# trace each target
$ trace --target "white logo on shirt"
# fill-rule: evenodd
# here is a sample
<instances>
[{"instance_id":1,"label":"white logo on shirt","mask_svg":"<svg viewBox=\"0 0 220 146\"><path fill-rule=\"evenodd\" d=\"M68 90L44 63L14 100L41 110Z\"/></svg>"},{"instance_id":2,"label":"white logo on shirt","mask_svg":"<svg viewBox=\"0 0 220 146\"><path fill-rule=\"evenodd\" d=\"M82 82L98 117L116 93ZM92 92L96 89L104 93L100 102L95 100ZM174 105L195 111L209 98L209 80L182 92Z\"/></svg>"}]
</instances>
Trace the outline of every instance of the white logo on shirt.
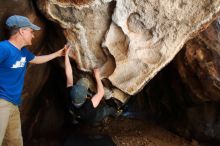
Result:
<instances>
[{"instance_id":1,"label":"white logo on shirt","mask_svg":"<svg viewBox=\"0 0 220 146\"><path fill-rule=\"evenodd\" d=\"M25 66L26 61L26 57L21 57L21 60L20 61L16 61L15 65L14 63L13 66L10 68L21 68Z\"/></svg>"}]
</instances>

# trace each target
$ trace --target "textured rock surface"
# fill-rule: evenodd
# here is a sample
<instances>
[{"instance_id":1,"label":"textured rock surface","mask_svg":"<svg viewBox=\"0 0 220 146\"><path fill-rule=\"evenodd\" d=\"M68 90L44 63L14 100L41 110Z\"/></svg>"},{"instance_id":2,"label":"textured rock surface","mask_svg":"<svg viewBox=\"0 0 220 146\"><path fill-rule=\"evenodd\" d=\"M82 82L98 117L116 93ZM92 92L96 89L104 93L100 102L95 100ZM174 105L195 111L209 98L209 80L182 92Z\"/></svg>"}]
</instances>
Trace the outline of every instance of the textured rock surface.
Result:
<instances>
[{"instance_id":1,"label":"textured rock surface","mask_svg":"<svg viewBox=\"0 0 220 146\"><path fill-rule=\"evenodd\" d=\"M219 32L220 30L218 21L215 21L204 32L200 33L200 35L186 44L185 51L178 55L178 62L179 74L181 75L182 79L194 97L202 101L216 101L220 100L220 65L219 61L220 57L220 48L219 50L220 44Z\"/></svg>"},{"instance_id":2,"label":"textured rock surface","mask_svg":"<svg viewBox=\"0 0 220 146\"><path fill-rule=\"evenodd\" d=\"M116 8L112 18L114 23L122 29L124 35L128 37L128 44L127 51L120 51L127 55L125 59L116 62L116 68L110 78L111 82L116 86L125 92L131 94L135 93L141 89L159 70L171 60L181 48L182 46L192 33L198 31L204 23L211 19L210 14L211 9L215 4L218 8L219 2L211 3L207 1L195 1L191 2L175 1L145 1L137 0L135 1L117 1ZM115 38L113 42L106 41L108 47L111 53L117 59L115 55L116 51L111 52L114 47L113 45L119 41ZM211 7L204 11L203 7Z\"/></svg>"},{"instance_id":3,"label":"textured rock surface","mask_svg":"<svg viewBox=\"0 0 220 146\"><path fill-rule=\"evenodd\" d=\"M183 93L178 94L178 98L185 94L185 97L180 100L179 107L183 107L184 111L176 122L178 124L173 124L177 132L182 134L188 137L194 137L202 141L214 141L219 144L220 138L220 133L219 135L220 127L219 107L220 93L220 65L219 61L220 57L220 53L219 45L220 47L219 26L219 20L212 23L206 30L201 33L195 38L186 43L184 48L177 56L175 60L180 77L183 82L186 89ZM189 100L191 102L189 105ZM185 102L188 101L188 103Z\"/></svg>"},{"instance_id":4,"label":"textured rock surface","mask_svg":"<svg viewBox=\"0 0 220 146\"><path fill-rule=\"evenodd\" d=\"M219 11L220 5L220 0L207 1L203 0L187 1L179 0L175 1L169 0L120 0L115 1L109 0L86 0L82 1L72 0L38 0L37 4L46 17L60 24L63 29L66 38L72 47L77 53L78 62L78 66L81 70L88 71L97 66L103 66L102 69L103 78L107 78L115 86L111 89L118 89L124 96L122 102L127 96L126 94L133 95L142 89L146 83L156 75L166 64L170 62L188 39L206 26L212 20L214 15Z\"/></svg>"},{"instance_id":5,"label":"textured rock surface","mask_svg":"<svg viewBox=\"0 0 220 146\"><path fill-rule=\"evenodd\" d=\"M219 105L220 93L219 79L220 73L219 66L220 68L219 59L220 59L219 52L219 46L220 42L219 35L219 21L214 21L209 27L192 40L188 41L182 50L178 54L171 64L155 77L145 90L148 105L146 105L147 110L157 116L159 122L164 121L161 123L180 134L190 138L194 137L196 139L200 141L205 141L209 143L212 141L219 144L209 144L212 145L219 145L220 137L220 118L219 114L220 110Z\"/></svg>"}]
</instances>

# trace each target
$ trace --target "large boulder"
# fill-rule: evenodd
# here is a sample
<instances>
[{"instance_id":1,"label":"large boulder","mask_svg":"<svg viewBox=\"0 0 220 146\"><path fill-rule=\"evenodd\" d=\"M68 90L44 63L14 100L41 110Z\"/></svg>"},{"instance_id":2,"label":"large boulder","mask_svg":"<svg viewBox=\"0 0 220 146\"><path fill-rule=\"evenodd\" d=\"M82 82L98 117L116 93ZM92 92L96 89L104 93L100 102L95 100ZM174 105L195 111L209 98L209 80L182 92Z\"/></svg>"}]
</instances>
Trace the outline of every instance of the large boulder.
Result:
<instances>
[{"instance_id":1,"label":"large boulder","mask_svg":"<svg viewBox=\"0 0 220 146\"><path fill-rule=\"evenodd\" d=\"M149 1L145 0L89 0L79 1L75 0L71 1L66 0L37 0L37 4L42 13L49 19L59 24L64 30L65 37L77 55L77 64L79 68L84 71L89 71L96 67L101 67L102 77L111 82L113 86L109 87L114 91L117 90L117 94L113 95L124 103L129 95L133 95L140 91L162 68L169 63L180 50L186 41L199 32L208 26L208 25L214 18L215 14L219 11L220 5L220 0L206 1L194 0L196 1L188 1L176 0L178 1L166 0Z\"/></svg>"}]
</instances>

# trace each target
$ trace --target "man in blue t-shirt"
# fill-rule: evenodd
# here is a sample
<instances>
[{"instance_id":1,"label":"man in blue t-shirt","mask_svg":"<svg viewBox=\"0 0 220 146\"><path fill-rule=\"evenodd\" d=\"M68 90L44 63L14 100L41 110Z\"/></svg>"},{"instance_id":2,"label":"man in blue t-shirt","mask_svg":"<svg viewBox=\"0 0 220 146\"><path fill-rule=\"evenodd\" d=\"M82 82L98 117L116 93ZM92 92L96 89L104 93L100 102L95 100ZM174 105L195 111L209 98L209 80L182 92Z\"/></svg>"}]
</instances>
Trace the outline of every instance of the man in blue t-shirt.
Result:
<instances>
[{"instance_id":1,"label":"man in blue t-shirt","mask_svg":"<svg viewBox=\"0 0 220 146\"><path fill-rule=\"evenodd\" d=\"M26 71L27 63L39 64L47 62L57 57L64 56L65 52L64 49L60 49L60 50L54 53L48 55L38 56L33 55L29 50L24 47L27 46L32 45L32 40L34 37L34 30L39 30L41 28L31 23L29 19L23 16L13 15L7 19L6 24L8 26L10 33L9 39L4 41L0 42L0 146L5 145L22 146L23 144L21 129L20 115L18 107L21 103L21 97L24 80L25 73Z\"/></svg>"}]
</instances>

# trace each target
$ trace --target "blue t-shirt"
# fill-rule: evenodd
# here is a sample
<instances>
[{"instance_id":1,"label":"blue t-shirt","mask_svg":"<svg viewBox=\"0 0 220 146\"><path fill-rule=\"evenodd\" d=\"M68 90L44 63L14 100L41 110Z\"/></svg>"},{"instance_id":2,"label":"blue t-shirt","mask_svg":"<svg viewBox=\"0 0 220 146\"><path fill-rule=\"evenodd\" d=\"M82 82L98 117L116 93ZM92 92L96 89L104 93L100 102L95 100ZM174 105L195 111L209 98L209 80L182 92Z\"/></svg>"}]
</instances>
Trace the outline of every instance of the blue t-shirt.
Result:
<instances>
[{"instance_id":1,"label":"blue t-shirt","mask_svg":"<svg viewBox=\"0 0 220 146\"><path fill-rule=\"evenodd\" d=\"M29 51L25 48L23 48L20 50L10 43L10 42L6 40L1 42L0 43L0 98L4 99L16 105L20 105L21 103L21 97L24 81L24 76L26 71L27 63L32 60L35 56Z\"/></svg>"}]
</instances>

